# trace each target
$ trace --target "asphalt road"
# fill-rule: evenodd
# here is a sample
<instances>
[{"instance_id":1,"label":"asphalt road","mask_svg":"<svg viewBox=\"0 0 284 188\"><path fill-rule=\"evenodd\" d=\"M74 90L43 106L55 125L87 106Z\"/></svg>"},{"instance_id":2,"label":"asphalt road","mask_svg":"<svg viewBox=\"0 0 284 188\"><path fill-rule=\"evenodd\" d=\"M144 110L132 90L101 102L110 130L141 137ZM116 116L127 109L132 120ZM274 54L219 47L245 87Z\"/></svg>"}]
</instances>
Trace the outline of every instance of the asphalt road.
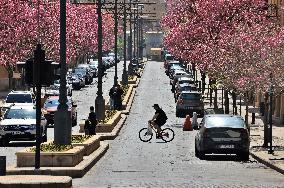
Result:
<instances>
[{"instance_id":1,"label":"asphalt road","mask_svg":"<svg viewBox=\"0 0 284 188\"><path fill-rule=\"evenodd\" d=\"M135 99L130 114L127 118L126 122L119 135L115 140L109 141L110 148L97 164L82 178L77 179L73 179L73 187L77 188L112 187L190 187L230 188L243 188L252 187L250 188L284 187L284 176L275 171L268 168L251 158L248 162L239 161L235 156L208 156L206 160L201 160L195 157L194 152L194 137L197 131L187 132L182 131L182 125L184 119L175 117L175 105L173 95L170 90L169 79L164 73L163 64L160 62L149 62L147 65L136 93ZM169 119L165 127L171 127L176 133L175 139L169 143L164 143L159 140L154 139L148 143L141 142L138 137L138 132L141 128L146 127L147 120L151 118L155 110L151 107L154 103L158 103L164 109L167 114Z\"/></svg>"}]
</instances>

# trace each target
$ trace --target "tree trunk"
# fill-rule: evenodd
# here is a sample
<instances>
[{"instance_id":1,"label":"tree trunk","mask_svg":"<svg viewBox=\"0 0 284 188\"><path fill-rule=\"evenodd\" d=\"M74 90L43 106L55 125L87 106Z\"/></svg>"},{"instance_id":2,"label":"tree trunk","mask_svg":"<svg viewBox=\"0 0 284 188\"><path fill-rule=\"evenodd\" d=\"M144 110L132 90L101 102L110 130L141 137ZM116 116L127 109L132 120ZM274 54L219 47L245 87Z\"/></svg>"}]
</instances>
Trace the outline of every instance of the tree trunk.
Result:
<instances>
[{"instance_id":1,"label":"tree trunk","mask_svg":"<svg viewBox=\"0 0 284 188\"><path fill-rule=\"evenodd\" d=\"M210 108L212 105L212 95L213 91L212 88L212 81L210 78L209 83L210 92L209 90L210 95Z\"/></svg>"},{"instance_id":2,"label":"tree trunk","mask_svg":"<svg viewBox=\"0 0 284 188\"><path fill-rule=\"evenodd\" d=\"M232 95L233 105L233 114L236 115L237 115L237 111L236 102L236 95L235 91L232 91Z\"/></svg>"},{"instance_id":3,"label":"tree trunk","mask_svg":"<svg viewBox=\"0 0 284 188\"><path fill-rule=\"evenodd\" d=\"M264 126L264 140L263 147L268 147L268 139L269 141L268 136L269 136L268 121L268 97L265 97L264 100L265 101L264 104L265 102L264 109L264 116L263 120Z\"/></svg>"},{"instance_id":4,"label":"tree trunk","mask_svg":"<svg viewBox=\"0 0 284 188\"><path fill-rule=\"evenodd\" d=\"M228 90L225 90L224 93L224 97L225 101L224 99L225 110L225 114L229 114L229 103Z\"/></svg>"},{"instance_id":5,"label":"tree trunk","mask_svg":"<svg viewBox=\"0 0 284 188\"><path fill-rule=\"evenodd\" d=\"M214 98L214 109L216 109L217 111L218 107L218 101L217 103L218 95L217 91L218 92L217 88L216 87L214 90L215 95Z\"/></svg>"},{"instance_id":6,"label":"tree trunk","mask_svg":"<svg viewBox=\"0 0 284 188\"><path fill-rule=\"evenodd\" d=\"M206 77L205 73L202 73L202 94L204 94L206 83L205 81Z\"/></svg>"},{"instance_id":7,"label":"tree trunk","mask_svg":"<svg viewBox=\"0 0 284 188\"><path fill-rule=\"evenodd\" d=\"M246 92L245 96L244 100L245 99L246 110L245 121L247 127L248 127L250 133L250 128L248 124L248 92Z\"/></svg>"}]
</instances>

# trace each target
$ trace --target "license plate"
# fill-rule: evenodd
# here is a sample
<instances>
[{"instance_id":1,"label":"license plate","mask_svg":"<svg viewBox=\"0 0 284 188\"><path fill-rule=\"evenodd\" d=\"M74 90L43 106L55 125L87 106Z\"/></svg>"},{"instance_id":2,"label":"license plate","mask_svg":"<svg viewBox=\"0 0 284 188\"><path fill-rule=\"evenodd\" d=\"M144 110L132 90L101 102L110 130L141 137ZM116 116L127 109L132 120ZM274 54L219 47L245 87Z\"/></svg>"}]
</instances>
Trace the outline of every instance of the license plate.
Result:
<instances>
[{"instance_id":1,"label":"license plate","mask_svg":"<svg viewBox=\"0 0 284 188\"><path fill-rule=\"evenodd\" d=\"M18 131L14 131L10 133L13 135L21 135L26 133L19 131Z\"/></svg>"},{"instance_id":2,"label":"license plate","mask_svg":"<svg viewBox=\"0 0 284 188\"><path fill-rule=\"evenodd\" d=\"M193 109L193 107L186 107L186 109Z\"/></svg>"},{"instance_id":3,"label":"license plate","mask_svg":"<svg viewBox=\"0 0 284 188\"><path fill-rule=\"evenodd\" d=\"M222 149L230 149L234 148L234 145L220 145L219 147Z\"/></svg>"}]
</instances>

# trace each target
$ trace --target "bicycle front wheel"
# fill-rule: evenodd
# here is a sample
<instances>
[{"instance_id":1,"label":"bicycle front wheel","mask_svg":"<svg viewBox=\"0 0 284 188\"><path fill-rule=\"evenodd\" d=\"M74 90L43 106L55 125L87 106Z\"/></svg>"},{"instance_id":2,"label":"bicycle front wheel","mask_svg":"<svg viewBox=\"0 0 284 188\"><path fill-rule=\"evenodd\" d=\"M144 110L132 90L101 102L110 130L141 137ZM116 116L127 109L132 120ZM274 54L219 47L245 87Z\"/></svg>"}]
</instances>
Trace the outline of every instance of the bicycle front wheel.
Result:
<instances>
[{"instance_id":1,"label":"bicycle front wheel","mask_svg":"<svg viewBox=\"0 0 284 188\"><path fill-rule=\"evenodd\" d=\"M150 141L152 139L153 135L153 133L151 134L148 133L148 128L142 128L139 132L139 137L141 141L146 142Z\"/></svg>"},{"instance_id":2,"label":"bicycle front wheel","mask_svg":"<svg viewBox=\"0 0 284 188\"><path fill-rule=\"evenodd\" d=\"M175 135L174 131L173 130L169 128L164 128L166 129L163 129L161 133L162 135L162 140L166 142L169 142L173 140Z\"/></svg>"}]
</instances>

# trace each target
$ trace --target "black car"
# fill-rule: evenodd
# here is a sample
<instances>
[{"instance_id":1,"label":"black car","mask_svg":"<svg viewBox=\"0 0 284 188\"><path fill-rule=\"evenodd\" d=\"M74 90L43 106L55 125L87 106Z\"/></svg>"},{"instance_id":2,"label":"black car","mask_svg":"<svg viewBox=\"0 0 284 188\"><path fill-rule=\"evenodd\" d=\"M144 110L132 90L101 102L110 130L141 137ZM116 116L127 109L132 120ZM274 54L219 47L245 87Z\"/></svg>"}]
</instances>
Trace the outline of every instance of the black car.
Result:
<instances>
[{"instance_id":1,"label":"black car","mask_svg":"<svg viewBox=\"0 0 284 188\"><path fill-rule=\"evenodd\" d=\"M249 149L250 143L248 127L246 126L245 122L241 116L232 115L226 114L208 114L210 115L205 115L199 127L198 126L199 130L195 138L195 155L201 159L205 158L205 154L216 154L220 153L225 154L229 153L230 154L235 154L239 157L244 160L249 160Z\"/></svg>"},{"instance_id":2,"label":"black car","mask_svg":"<svg viewBox=\"0 0 284 188\"><path fill-rule=\"evenodd\" d=\"M88 70L87 68L81 67L82 68L77 68L73 69L73 73L79 74L78 73L82 75L85 80L86 85L87 84L91 84L93 80L92 76Z\"/></svg>"}]
</instances>

